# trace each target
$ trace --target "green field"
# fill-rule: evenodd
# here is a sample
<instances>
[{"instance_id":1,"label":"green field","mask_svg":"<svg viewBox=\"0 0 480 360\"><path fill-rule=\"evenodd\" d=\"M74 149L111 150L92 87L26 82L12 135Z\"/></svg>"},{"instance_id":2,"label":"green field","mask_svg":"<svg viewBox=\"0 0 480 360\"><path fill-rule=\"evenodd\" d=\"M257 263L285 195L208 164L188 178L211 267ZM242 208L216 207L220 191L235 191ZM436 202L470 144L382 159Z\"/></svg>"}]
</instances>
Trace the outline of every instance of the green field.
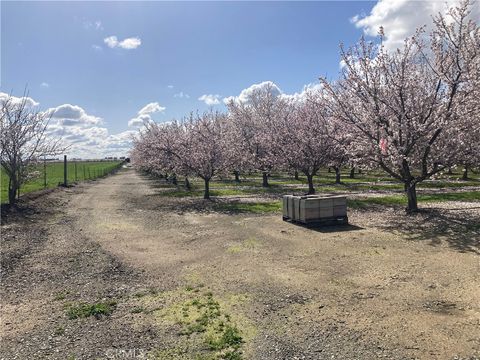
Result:
<instances>
[{"instance_id":1,"label":"green field","mask_svg":"<svg viewBox=\"0 0 480 360\"><path fill-rule=\"evenodd\" d=\"M283 194L305 194L308 189L307 179L301 175L297 181L291 175L284 173L273 173L269 179L269 188L263 188L261 174L255 173L251 174L242 174L240 183L236 183L231 176L221 178L217 177L210 182L210 195L214 197L231 196L266 196L270 201L224 203L215 204L214 208L220 211L261 213L266 212L277 212L281 210L281 202L277 200ZM357 198L349 200L349 207L360 208L382 205L387 206L405 206L407 202L403 189L403 184L390 177L382 171L365 171L361 174L355 174L355 178L349 178L349 169L343 169L340 185L335 183L335 173L322 169L319 175L314 177L314 183L317 194L353 193ZM425 181L417 186L419 190L418 197L419 203L426 202L459 201L480 201L480 192L475 188L480 186L479 172L469 172L469 180L461 180L462 173L458 170L452 174L443 174L432 180ZM153 185L157 190L155 195L176 198L193 197L202 198L204 191L203 180L194 177L190 178L191 190L185 190L183 177L178 177L178 186L168 183L163 179L159 179L146 175L153 180ZM374 197L368 197L368 193L382 193Z\"/></svg>"},{"instance_id":2,"label":"green field","mask_svg":"<svg viewBox=\"0 0 480 360\"><path fill-rule=\"evenodd\" d=\"M72 183L97 178L107 174L120 166L121 161L80 161L76 162L70 161L67 167L67 173L68 183ZM32 171L37 172L38 176L23 184L20 190L20 194L22 194L47 188L52 188L57 186L64 181L64 167L63 162L48 162L46 165L46 187L44 180L44 167L43 163L36 165ZM8 203L8 185L9 179L2 167L0 175L1 189L1 203Z\"/></svg>"},{"instance_id":3,"label":"green field","mask_svg":"<svg viewBox=\"0 0 480 360\"><path fill-rule=\"evenodd\" d=\"M283 173L273 173L269 179L270 186L266 188L262 187L261 174L242 175L240 183L234 182L233 177L213 178L210 184L210 196L224 196L265 194L280 195L294 193L305 193L308 189L308 184L305 176L299 176L299 180L295 180L293 176ZM342 173L341 184L335 184L335 173L329 173L323 168L319 175L314 177L314 185L318 194L324 193L365 192L395 192L403 194L404 185L381 171L372 171L355 174L355 178L348 178L348 168ZM456 172L450 175L443 175L434 180L427 180L417 185L417 189L421 190L450 189L476 187L480 186L480 178L478 173L470 172L468 180L461 180L462 173ZM186 190L183 185L183 177L178 177L178 187L166 182L161 179L154 186L160 189L159 195L171 197L203 197L204 181L197 178L190 178L191 190Z\"/></svg>"}]
</instances>

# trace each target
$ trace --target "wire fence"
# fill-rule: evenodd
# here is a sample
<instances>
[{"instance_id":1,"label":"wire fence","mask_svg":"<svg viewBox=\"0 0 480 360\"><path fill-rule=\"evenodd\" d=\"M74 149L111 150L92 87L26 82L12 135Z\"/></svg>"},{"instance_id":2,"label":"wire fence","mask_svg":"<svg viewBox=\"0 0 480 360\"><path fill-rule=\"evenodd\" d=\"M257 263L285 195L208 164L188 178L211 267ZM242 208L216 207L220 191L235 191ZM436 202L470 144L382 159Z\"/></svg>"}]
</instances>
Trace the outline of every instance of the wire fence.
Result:
<instances>
[{"instance_id":1,"label":"wire fence","mask_svg":"<svg viewBox=\"0 0 480 360\"><path fill-rule=\"evenodd\" d=\"M125 160L87 160L89 161L63 159L65 161L55 160L44 160L32 166L29 172L29 179L23 183L18 191L17 196L34 191L61 186L68 186L83 181L92 180L103 177L115 172L124 165ZM2 167L0 176L1 188L1 203L8 202L8 194L9 178Z\"/></svg>"}]
</instances>

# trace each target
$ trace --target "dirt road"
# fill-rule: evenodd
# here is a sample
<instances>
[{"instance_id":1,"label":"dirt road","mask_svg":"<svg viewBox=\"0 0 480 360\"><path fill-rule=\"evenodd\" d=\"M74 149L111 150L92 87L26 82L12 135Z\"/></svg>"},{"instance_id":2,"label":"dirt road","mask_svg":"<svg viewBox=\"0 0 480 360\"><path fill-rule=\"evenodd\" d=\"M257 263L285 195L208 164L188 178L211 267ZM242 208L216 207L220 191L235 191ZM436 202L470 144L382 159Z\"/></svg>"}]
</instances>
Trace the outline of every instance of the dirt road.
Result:
<instances>
[{"instance_id":1,"label":"dirt road","mask_svg":"<svg viewBox=\"0 0 480 360\"><path fill-rule=\"evenodd\" d=\"M204 201L161 197L154 183L127 168L114 176L50 194L30 202L28 211L7 219L2 227L2 343L0 359L90 359L123 358L191 359L200 358L291 359L451 359L455 358L476 359L480 357L480 301L478 239L478 228L458 234L458 228L440 233L424 230L423 217L406 222L403 215L395 215L390 211L361 211L349 213L352 226L317 231L282 222L280 215L229 214L203 210L210 205ZM73 304L116 302L111 315L71 319L66 315ZM479 221L477 204L461 213L472 222ZM227 339L225 327L239 336ZM449 212L442 214L449 221ZM406 229L416 233L408 236Z\"/></svg>"}]
</instances>

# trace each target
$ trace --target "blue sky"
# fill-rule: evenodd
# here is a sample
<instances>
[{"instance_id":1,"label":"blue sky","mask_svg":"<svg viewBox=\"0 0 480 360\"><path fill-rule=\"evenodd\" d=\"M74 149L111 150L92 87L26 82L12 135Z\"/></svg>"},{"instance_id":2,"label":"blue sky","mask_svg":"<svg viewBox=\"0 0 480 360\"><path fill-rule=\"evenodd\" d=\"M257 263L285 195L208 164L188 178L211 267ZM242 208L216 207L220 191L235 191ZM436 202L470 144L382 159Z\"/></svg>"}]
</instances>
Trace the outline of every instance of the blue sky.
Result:
<instances>
[{"instance_id":1,"label":"blue sky","mask_svg":"<svg viewBox=\"0 0 480 360\"><path fill-rule=\"evenodd\" d=\"M1 91L19 96L27 84L30 97L40 104L41 109L56 108L64 104L74 105L77 116L88 116L99 121L87 121L89 125L103 128L103 137L135 130L127 125L147 104L158 103L157 107L147 115L159 122L181 117L192 110L209 108L207 104L199 99L202 95L217 95L220 103L217 107L222 108L221 98L236 95L253 84L268 80L275 82L284 93L301 92L304 85L317 82L318 76L325 75L335 79L339 70L339 43L353 44L361 35L377 25L372 17L377 3L364 1L345 2L112 2L1 2ZM356 15L366 23L356 25L350 20ZM90 147L102 143L91 142ZM202 97L214 101L215 97Z\"/></svg>"}]
</instances>

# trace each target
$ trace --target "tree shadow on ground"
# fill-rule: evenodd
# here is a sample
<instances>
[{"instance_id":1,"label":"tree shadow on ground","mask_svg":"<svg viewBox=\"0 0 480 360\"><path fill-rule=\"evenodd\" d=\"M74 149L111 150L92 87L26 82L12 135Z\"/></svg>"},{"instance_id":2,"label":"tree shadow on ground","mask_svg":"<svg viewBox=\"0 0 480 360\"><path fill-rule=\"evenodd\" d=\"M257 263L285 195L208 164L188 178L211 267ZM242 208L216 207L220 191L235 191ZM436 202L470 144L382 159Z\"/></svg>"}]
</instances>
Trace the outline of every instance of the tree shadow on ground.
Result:
<instances>
[{"instance_id":1,"label":"tree shadow on ground","mask_svg":"<svg viewBox=\"0 0 480 360\"><path fill-rule=\"evenodd\" d=\"M479 206L473 203L471 207L463 208L434 208L424 209L413 215L398 215L396 220L385 223L378 226L385 230L395 232L400 231L407 239L415 241L428 241L430 246L440 246L445 243L451 248L459 252L468 253L480 254L480 217Z\"/></svg>"}]
</instances>

